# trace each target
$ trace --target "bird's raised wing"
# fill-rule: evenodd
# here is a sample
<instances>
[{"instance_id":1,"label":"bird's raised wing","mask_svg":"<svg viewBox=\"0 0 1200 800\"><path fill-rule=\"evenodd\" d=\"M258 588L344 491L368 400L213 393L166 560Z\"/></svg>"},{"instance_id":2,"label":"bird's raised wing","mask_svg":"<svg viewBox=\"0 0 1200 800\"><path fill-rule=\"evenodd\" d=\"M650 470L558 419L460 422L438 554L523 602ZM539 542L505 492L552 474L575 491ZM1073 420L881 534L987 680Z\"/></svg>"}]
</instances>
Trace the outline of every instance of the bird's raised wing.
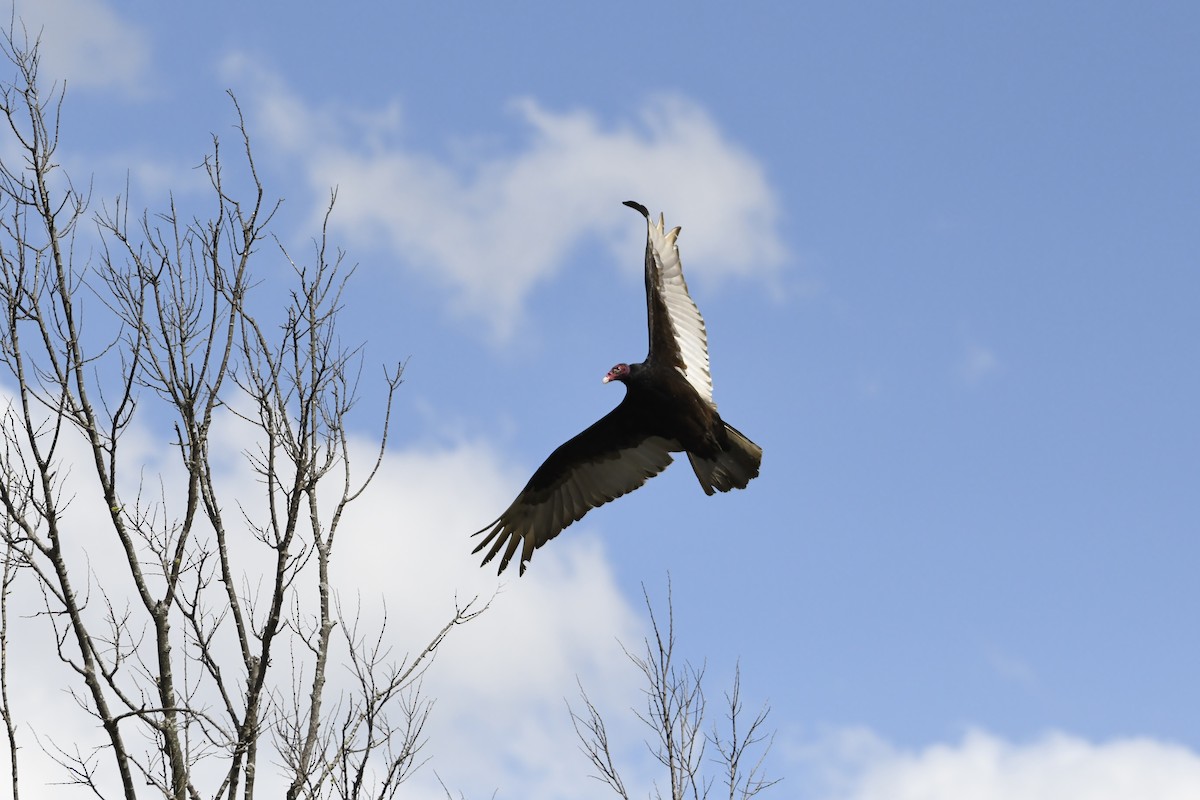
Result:
<instances>
[{"instance_id":1,"label":"bird's raised wing","mask_svg":"<svg viewBox=\"0 0 1200 800\"><path fill-rule=\"evenodd\" d=\"M518 496L504 513L474 535L490 531L473 552L491 547L482 563L486 564L503 550L497 574L504 570L520 545L521 551L519 566L522 575L536 547L540 547L590 510L638 488L649 478L659 473L672 462L671 451L680 449L678 443L661 437L645 435L636 423L637 416L628 403L628 394L619 406L584 431L557 448L538 469Z\"/></svg>"},{"instance_id":2,"label":"bird's raised wing","mask_svg":"<svg viewBox=\"0 0 1200 800\"><path fill-rule=\"evenodd\" d=\"M646 216L648 233L645 260L645 278L648 314L649 342L648 363L676 367L704 399L712 405L712 382L710 373L705 323L687 288L676 241L681 229L677 227L667 232L662 215L655 224L645 207L633 201L623 203Z\"/></svg>"}]
</instances>

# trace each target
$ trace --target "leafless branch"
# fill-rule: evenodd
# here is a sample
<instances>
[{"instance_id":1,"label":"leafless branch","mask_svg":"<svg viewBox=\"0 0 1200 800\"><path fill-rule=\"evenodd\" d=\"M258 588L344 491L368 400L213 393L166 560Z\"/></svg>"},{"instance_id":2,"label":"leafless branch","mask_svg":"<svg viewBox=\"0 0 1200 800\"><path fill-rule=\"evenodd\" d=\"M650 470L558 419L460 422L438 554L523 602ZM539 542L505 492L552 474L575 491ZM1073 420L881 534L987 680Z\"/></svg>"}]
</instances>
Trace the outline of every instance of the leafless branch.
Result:
<instances>
[{"instance_id":1,"label":"leafless branch","mask_svg":"<svg viewBox=\"0 0 1200 800\"><path fill-rule=\"evenodd\" d=\"M766 705L745 730L738 730L744 719L740 696L740 668L736 670L732 688L726 693L728 734L714 724L710 736L703 732L706 704L703 688L705 669L686 662L678 665L671 586L668 580L666 625L661 624L644 586L643 593L653 634L645 639L640 654L621 647L644 678L644 708L633 713L650 732L646 744L653 759L665 769L668 795L655 782L652 796L674 800L708 798L716 779L703 770L706 744L711 743L718 754L710 760L718 765L731 800L747 800L778 782L764 777L764 763L773 735L763 731L769 709ZM615 756L615 749L602 714L580 683L582 713L568 706L580 747L595 771L593 776L610 787L620 798L630 799ZM745 764L757 755L749 769Z\"/></svg>"},{"instance_id":2,"label":"leafless branch","mask_svg":"<svg viewBox=\"0 0 1200 800\"><path fill-rule=\"evenodd\" d=\"M766 733L764 729L770 706L764 705L743 730L739 732L739 725L745 719L740 695L741 677L740 664L736 667L732 687L725 692L727 708L725 719L728 725L728 735L724 734L715 723L711 729L710 740L720 755L713 760L723 768L725 785L730 800L747 800L777 783L781 780L764 778L764 763L774 741L774 732ZM766 743L747 769L744 763L754 748L764 742Z\"/></svg>"},{"instance_id":3,"label":"leafless branch","mask_svg":"<svg viewBox=\"0 0 1200 800\"><path fill-rule=\"evenodd\" d=\"M9 598L19 569L24 557L19 547L20 538L14 534L11 518L6 518L3 546L3 562L0 577L0 717L4 722L10 769L10 783L13 800L19 800L20 792L17 727L9 695L9 672L8 668L9 642Z\"/></svg>"},{"instance_id":4,"label":"leafless branch","mask_svg":"<svg viewBox=\"0 0 1200 800\"><path fill-rule=\"evenodd\" d=\"M18 718L8 693L9 599L14 580L28 580L42 603L35 617L53 635L51 652L73 676L67 692L104 732L102 745L58 748L49 737L37 739L73 783L100 795L134 798L141 783L170 798L252 798L263 764L283 761L293 797L391 795L417 765L431 702L420 693L420 677L448 632L488 607L469 603L415 656L393 664L384 628L368 633L342 618L330 574L344 513L371 485L383 465L403 363L385 371L378 448L357 464L348 427L361 384L361 349L342 344L338 331L343 291L354 270L327 238L334 194L308 261L295 259L269 229L281 203L269 199L256 164L246 121L234 96L234 148L215 136L201 166L209 182L207 212L189 213L171 196L161 212L132 212L129 190L92 208L92 188L74 184L57 163L64 92L38 83L39 45L12 27L0 44L17 77L0 85L0 135L6 138L0 159L0 366L16 392L0 416L0 496L5 554L0 581L0 713L6 725L15 797L18 786ZM275 306L255 298L254 264L271 256L292 269L292 288L282 304L282 323L267 322ZM245 462L260 481L255 492L221 483L220 474L228 460L213 429L242 425ZM173 462L154 475L127 436L136 420L165 432ZM343 664L353 690L344 695L330 688ZM292 692L282 690L287 652L292 653Z\"/></svg>"}]
</instances>

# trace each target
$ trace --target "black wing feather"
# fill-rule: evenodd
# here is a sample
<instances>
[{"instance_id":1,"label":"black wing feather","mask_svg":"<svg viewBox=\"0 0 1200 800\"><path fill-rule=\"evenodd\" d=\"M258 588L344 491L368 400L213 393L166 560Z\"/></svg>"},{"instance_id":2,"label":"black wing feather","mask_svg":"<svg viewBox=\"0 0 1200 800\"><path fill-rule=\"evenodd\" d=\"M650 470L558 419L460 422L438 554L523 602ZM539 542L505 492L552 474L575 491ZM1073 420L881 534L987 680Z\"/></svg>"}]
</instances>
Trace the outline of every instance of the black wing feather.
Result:
<instances>
[{"instance_id":1,"label":"black wing feather","mask_svg":"<svg viewBox=\"0 0 1200 800\"><path fill-rule=\"evenodd\" d=\"M533 552L592 509L634 490L672 463L670 452L681 449L676 442L646 433L627 394L623 402L591 426L556 449L535 472L525 487L505 512L474 535L490 531L473 552L491 546L482 563L487 564L503 549L497 574L504 571L520 545L520 575L524 572Z\"/></svg>"}]
</instances>

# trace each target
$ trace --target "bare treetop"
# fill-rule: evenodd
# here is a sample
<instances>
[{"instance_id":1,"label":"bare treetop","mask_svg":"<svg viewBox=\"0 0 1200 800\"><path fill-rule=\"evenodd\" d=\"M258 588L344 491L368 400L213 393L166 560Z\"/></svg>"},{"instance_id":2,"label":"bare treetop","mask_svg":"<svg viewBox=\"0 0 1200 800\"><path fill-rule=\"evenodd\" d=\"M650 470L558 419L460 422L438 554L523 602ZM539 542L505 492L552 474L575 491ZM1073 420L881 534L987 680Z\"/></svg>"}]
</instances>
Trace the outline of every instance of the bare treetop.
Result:
<instances>
[{"instance_id":1,"label":"bare treetop","mask_svg":"<svg viewBox=\"0 0 1200 800\"><path fill-rule=\"evenodd\" d=\"M233 157L216 136L203 163L210 186L207 216L176 207L134 213L120 196L93 211L90 198L57 165L62 91L38 84L38 47L9 35L3 49L17 77L0 88L0 107L10 140L0 164L0 362L12 390L0 440L0 501L5 515L3 580L0 586L0 685L15 797L19 797L21 750L36 741L61 766L64 781L103 796L136 797L146 785L166 798L252 798L265 769L284 777L288 797L390 797L418 765L430 703L420 692L420 678L445 635L487 607L470 601L411 656L395 649L384 628L368 631L344 612L329 576L344 512L372 484L386 449L393 398L401 383L402 364L387 371L381 389L385 404L374 455L359 464L349 446L347 425L357 397L360 368L358 348L343 346L337 332L343 286L352 273L321 228L308 259L294 259L269 231L279 202L267 199L237 100ZM8 689L7 657L16 643L8 609L40 595L39 623L49 628L80 710L104 731L98 745L60 742L41 734ZM283 312L281 325L265 325L251 307L256 264L273 259L291 268L292 288L276 301ZM244 459L258 482L232 489L215 477L214 429L237 425ZM148 471L141 450L126 441L134 420L148 414L170 426L169 453L157 475Z\"/></svg>"}]
</instances>

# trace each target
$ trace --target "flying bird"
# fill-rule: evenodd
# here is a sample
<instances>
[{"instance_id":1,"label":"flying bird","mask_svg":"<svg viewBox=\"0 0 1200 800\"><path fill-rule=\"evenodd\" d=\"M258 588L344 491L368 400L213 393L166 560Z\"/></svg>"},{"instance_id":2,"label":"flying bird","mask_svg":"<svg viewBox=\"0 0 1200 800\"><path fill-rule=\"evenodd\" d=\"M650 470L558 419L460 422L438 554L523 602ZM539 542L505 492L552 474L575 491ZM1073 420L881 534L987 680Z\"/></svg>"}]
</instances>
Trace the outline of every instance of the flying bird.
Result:
<instances>
[{"instance_id":1,"label":"flying bird","mask_svg":"<svg viewBox=\"0 0 1200 800\"><path fill-rule=\"evenodd\" d=\"M655 224L644 205L631 201L623 203L646 217L645 279L649 335L648 356L640 363L617 363L602 380L624 382L627 394L617 407L581 433L558 447L534 473L524 488L502 515L473 535L490 531L473 552L489 548L482 565L501 555L498 574L504 570L520 547L520 574L524 574L533 552L592 509L634 490L672 463L672 452L686 452L705 494L744 488L759 472L762 449L720 417L713 399L705 323L688 292L677 247L679 226L667 232L662 215Z\"/></svg>"}]
</instances>

